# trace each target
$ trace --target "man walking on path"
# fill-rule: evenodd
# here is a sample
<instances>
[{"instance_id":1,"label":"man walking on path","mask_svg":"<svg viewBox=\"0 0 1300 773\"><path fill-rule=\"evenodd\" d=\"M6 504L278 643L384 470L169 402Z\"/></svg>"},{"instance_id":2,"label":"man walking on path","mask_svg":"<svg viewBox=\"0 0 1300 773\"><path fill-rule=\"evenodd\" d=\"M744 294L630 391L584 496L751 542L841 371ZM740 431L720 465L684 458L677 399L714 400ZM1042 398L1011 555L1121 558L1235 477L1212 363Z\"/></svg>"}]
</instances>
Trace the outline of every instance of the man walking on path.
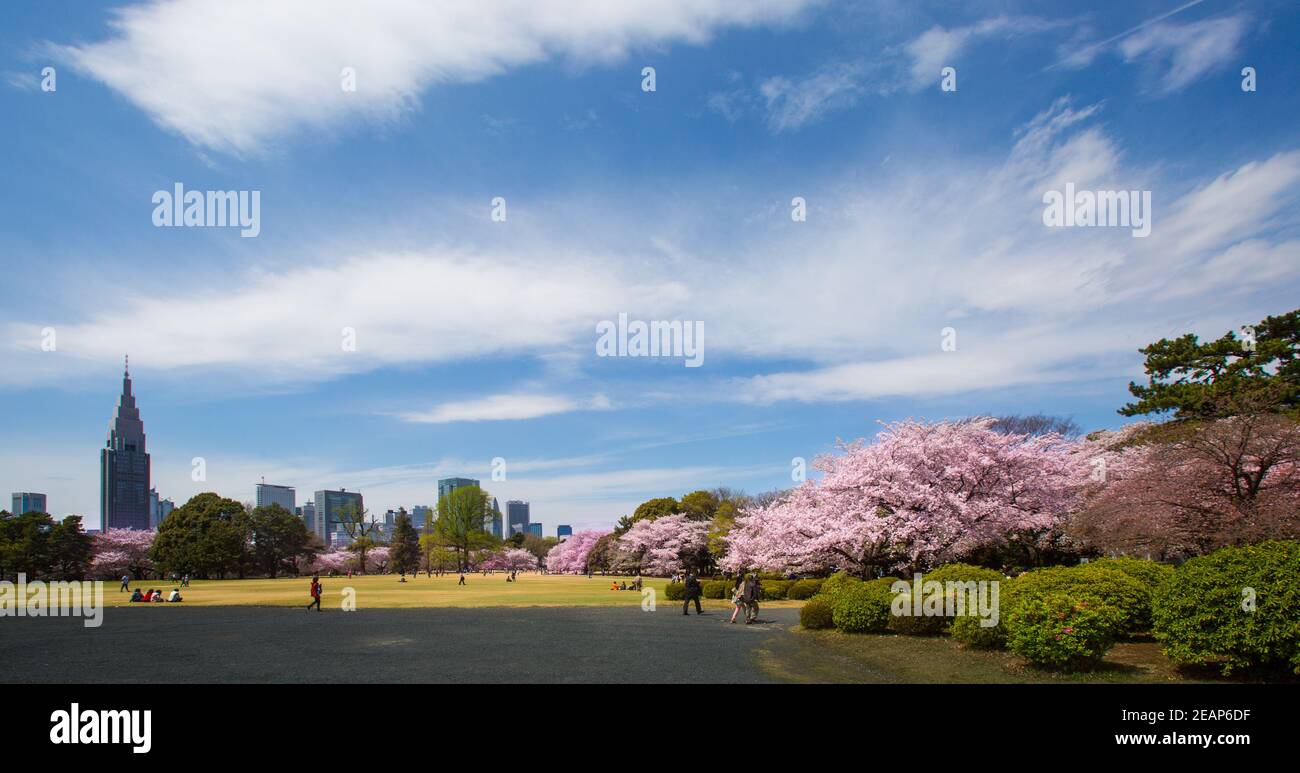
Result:
<instances>
[{"instance_id":1,"label":"man walking on path","mask_svg":"<svg viewBox=\"0 0 1300 773\"><path fill-rule=\"evenodd\" d=\"M458 586L459 585L466 585L466 582L465 577L463 571L459 576Z\"/></svg>"},{"instance_id":2,"label":"man walking on path","mask_svg":"<svg viewBox=\"0 0 1300 773\"><path fill-rule=\"evenodd\" d=\"M694 572L688 572L685 579L685 594L683 608L683 615L689 615L689 605L693 599L698 616L702 613L700 598L701 594L701 586Z\"/></svg>"},{"instance_id":3,"label":"man walking on path","mask_svg":"<svg viewBox=\"0 0 1300 773\"><path fill-rule=\"evenodd\" d=\"M314 605L318 612L321 611L321 597L322 587L319 581L318 575L313 575L311 585L310 591L313 601L306 606L309 611Z\"/></svg>"},{"instance_id":4,"label":"man walking on path","mask_svg":"<svg viewBox=\"0 0 1300 773\"><path fill-rule=\"evenodd\" d=\"M746 624L750 624L757 621L759 609L759 600L761 597L761 583L758 577L755 573L751 573L745 582L743 599L746 607Z\"/></svg>"}]
</instances>

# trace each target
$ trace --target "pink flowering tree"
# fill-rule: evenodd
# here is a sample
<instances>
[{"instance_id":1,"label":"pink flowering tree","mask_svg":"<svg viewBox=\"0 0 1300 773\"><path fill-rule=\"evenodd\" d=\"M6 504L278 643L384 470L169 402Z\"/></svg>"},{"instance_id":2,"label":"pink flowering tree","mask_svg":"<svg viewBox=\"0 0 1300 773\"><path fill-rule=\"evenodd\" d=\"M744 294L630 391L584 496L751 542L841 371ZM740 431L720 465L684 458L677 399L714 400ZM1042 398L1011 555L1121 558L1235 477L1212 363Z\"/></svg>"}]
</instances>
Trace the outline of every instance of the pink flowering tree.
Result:
<instances>
[{"instance_id":1,"label":"pink flowering tree","mask_svg":"<svg viewBox=\"0 0 1300 773\"><path fill-rule=\"evenodd\" d=\"M118 579L124 575L129 575L135 579L142 579L154 570L154 565L148 553L157 533L151 530L113 529L94 535L94 554L89 571L91 577L102 579Z\"/></svg>"},{"instance_id":2,"label":"pink flowering tree","mask_svg":"<svg viewBox=\"0 0 1300 773\"><path fill-rule=\"evenodd\" d=\"M505 555L505 551L479 551L474 557L471 563L472 568L478 571L503 571L507 570Z\"/></svg>"},{"instance_id":3,"label":"pink flowering tree","mask_svg":"<svg viewBox=\"0 0 1300 773\"><path fill-rule=\"evenodd\" d=\"M619 538L619 549L635 558L634 563L648 573L658 575L670 575L684 570L705 571L711 562L708 546L710 522L706 520L695 520L684 514L674 514L638 521Z\"/></svg>"},{"instance_id":4,"label":"pink flowering tree","mask_svg":"<svg viewBox=\"0 0 1300 773\"><path fill-rule=\"evenodd\" d=\"M509 571L532 571L537 569L539 560L534 554L527 550L520 548L512 548L505 551L503 555L504 568Z\"/></svg>"},{"instance_id":5,"label":"pink flowering tree","mask_svg":"<svg viewBox=\"0 0 1300 773\"><path fill-rule=\"evenodd\" d=\"M332 574L345 574L349 568L355 565L355 554L348 551L338 550L333 550L317 554L311 563L306 568L308 572L326 575Z\"/></svg>"},{"instance_id":6,"label":"pink flowering tree","mask_svg":"<svg viewBox=\"0 0 1300 773\"><path fill-rule=\"evenodd\" d=\"M370 547L366 552L366 561L367 569L375 573L387 573L391 562L391 549L387 546Z\"/></svg>"},{"instance_id":7,"label":"pink flowering tree","mask_svg":"<svg viewBox=\"0 0 1300 773\"><path fill-rule=\"evenodd\" d=\"M1034 436L1001 433L993 429L993 418L929 423L906 421L888 424L871 445L861 441L842 446L842 454L819 457L813 464L824 477L806 482L778 501L746 512L725 539L728 550L721 564L724 569L810 572L840 569L866 577L887 570L924 569L1014 542L1031 551L1059 533L1069 513L1077 508L1090 468L1078 444L1051 433Z\"/></svg>"},{"instance_id":8,"label":"pink flowering tree","mask_svg":"<svg viewBox=\"0 0 1300 773\"><path fill-rule=\"evenodd\" d=\"M586 530L576 532L552 548L548 553L545 560L547 571L553 573L576 574L586 573L588 569L587 562L590 553L600 539L612 532L596 530Z\"/></svg>"}]
</instances>

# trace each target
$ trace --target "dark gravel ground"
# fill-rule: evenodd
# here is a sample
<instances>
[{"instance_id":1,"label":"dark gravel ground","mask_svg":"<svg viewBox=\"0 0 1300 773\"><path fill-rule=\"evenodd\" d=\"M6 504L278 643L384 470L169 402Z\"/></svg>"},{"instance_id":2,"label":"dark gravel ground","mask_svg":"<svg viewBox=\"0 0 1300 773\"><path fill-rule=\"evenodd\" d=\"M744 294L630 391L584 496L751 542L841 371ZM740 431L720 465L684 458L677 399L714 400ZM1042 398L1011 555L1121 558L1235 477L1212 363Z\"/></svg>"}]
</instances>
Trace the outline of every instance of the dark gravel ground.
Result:
<instances>
[{"instance_id":1,"label":"dark gravel ground","mask_svg":"<svg viewBox=\"0 0 1300 773\"><path fill-rule=\"evenodd\" d=\"M298 609L247 607L204 607L169 609L167 615L108 614L100 628L84 628L79 618L6 618L0 622L0 683L117 683L383 683L554 683L577 682L616 683L737 683L774 681L758 665L759 655L791 635L787 629L798 622L798 609L764 609L758 625L727 624L729 613L718 611L684 617L674 607L662 607L654 613L636 608L551 608L399 609L310 612Z\"/></svg>"}]
</instances>

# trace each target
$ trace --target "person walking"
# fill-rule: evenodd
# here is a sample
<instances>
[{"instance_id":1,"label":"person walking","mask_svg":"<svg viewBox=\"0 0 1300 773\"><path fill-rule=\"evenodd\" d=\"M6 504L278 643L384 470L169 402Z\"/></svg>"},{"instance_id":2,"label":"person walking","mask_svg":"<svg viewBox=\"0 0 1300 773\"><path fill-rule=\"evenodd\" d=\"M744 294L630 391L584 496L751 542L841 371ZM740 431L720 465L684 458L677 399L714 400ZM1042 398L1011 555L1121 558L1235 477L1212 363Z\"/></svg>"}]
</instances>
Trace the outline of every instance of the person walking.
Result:
<instances>
[{"instance_id":1,"label":"person walking","mask_svg":"<svg viewBox=\"0 0 1300 773\"><path fill-rule=\"evenodd\" d=\"M750 574L746 582L746 589L744 595L746 610L746 624L751 624L757 621L759 610L759 602L762 590L760 580L755 572Z\"/></svg>"},{"instance_id":2,"label":"person walking","mask_svg":"<svg viewBox=\"0 0 1300 773\"><path fill-rule=\"evenodd\" d=\"M743 599L744 583L745 576L742 574L738 574L734 583L731 595L731 600L733 604L733 613L730 619L731 624L736 623L737 618L741 611L745 609L746 605Z\"/></svg>"},{"instance_id":3,"label":"person walking","mask_svg":"<svg viewBox=\"0 0 1300 773\"><path fill-rule=\"evenodd\" d=\"M321 611L321 600L322 586L317 575L313 575L312 579L310 592L313 600L307 606L308 611L314 606L318 612Z\"/></svg>"},{"instance_id":4,"label":"person walking","mask_svg":"<svg viewBox=\"0 0 1300 773\"><path fill-rule=\"evenodd\" d=\"M685 578L685 594L683 606L683 615L689 615L689 605L693 599L697 615L702 615L702 609L700 600L701 592L701 586L694 572L688 572Z\"/></svg>"},{"instance_id":5,"label":"person walking","mask_svg":"<svg viewBox=\"0 0 1300 773\"><path fill-rule=\"evenodd\" d=\"M464 572L460 573L459 578L458 585L466 585L466 582Z\"/></svg>"},{"instance_id":6,"label":"person walking","mask_svg":"<svg viewBox=\"0 0 1300 773\"><path fill-rule=\"evenodd\" d=\"M130 590L129 585L129 575L124 574L122 578L120 587L119 592L128 591Z\"/></svg>"}]
</instances>

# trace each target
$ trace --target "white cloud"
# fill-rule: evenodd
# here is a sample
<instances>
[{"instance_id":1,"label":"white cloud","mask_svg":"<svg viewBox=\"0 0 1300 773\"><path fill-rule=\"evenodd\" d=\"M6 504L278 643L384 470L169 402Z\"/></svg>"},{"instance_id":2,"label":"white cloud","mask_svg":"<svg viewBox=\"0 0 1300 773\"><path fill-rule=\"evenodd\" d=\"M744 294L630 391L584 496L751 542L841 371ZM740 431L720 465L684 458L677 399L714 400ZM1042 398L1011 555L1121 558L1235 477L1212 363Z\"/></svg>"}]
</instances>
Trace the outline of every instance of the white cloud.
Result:
<instances>
[{"instance_id":1,"label":"white cloud","mask_svg":"<svg viewBox=\"0 0 1300 773\"><path fill-rule=\"evenodd\" d=\"M608 397L599 395L584 403L566 396L537 394L499 394L471 400L446 402L425 411L401 413L400 417L406 422L438 424L445 423L531 419L578 410L609 408Z\"/></svg>"},{"instance_id":2,"label":"white cloud","mask_svg":"<svg viewBox=\"0 0 1300 773\"><path fill-rule=\"evenodd\" d=\"M1204 75L1232 60L1245 33L1249 17L1241 15L1211 19L1183 24L1163 23L1150 26L1124 39L1118 49L1127 62L1143 60L1166 70L1160 78L1158 92L1169 93L1180 91Z\"/></svg>"},{"instance_id":3,"label":"white cloud","mask_svg":"<svg viewBox=\"0 0 1300 773\"><path fill-rule=\"evenodd\" d=\"M765 102L767 123L776 132L793 131L815 122L828 112L854 105L863 93L862 80L864 69L861 65L849 63L830 66L806 78L795 80L782 76L767 79L759 86L759 93ZM734 97L725 104L713 106L727 116L732 112L736 103Z\"/></svg>"},{"instance_id":4,"label":"white cloud","mask_svg":"<svg viewBox=\"0 0 1300 773\"><path fill-rule=\"evenodd\" d=\"M971 25L949 28L937 25L925 31L904 46L903 50L910 61L909 71L910 87L915 90L938 84L944 66L957 66L964 50L970 45L988 38L999 37L1008 38L1038 33L1059 27L1060 23L1032 17L998 16Z\"/></svg>"},{"instance_id":5,"label":"white cloud","mask_svg":"<svg viewBox=\"0 0 1300 773\"><path fill-rule=\"evenodd\" d=\"M262 151L266 143L304 127L331 127L353 116L386 122L417 108L422 94L435 84L472 82L559 56L578 62L611 62L637 47L704 43L720 28L788 22L808 4L805 0L619 0L502 0L490 3L396 1L360 4L349 0L224 0L167 0L123 8L112 22L113 36L99 42L56 47L79 70L115 89L159 123L197 145L242 155ZM339 74L344 67L355 68L356 92L343 92Z\"/></svg>"}]
</instances>

